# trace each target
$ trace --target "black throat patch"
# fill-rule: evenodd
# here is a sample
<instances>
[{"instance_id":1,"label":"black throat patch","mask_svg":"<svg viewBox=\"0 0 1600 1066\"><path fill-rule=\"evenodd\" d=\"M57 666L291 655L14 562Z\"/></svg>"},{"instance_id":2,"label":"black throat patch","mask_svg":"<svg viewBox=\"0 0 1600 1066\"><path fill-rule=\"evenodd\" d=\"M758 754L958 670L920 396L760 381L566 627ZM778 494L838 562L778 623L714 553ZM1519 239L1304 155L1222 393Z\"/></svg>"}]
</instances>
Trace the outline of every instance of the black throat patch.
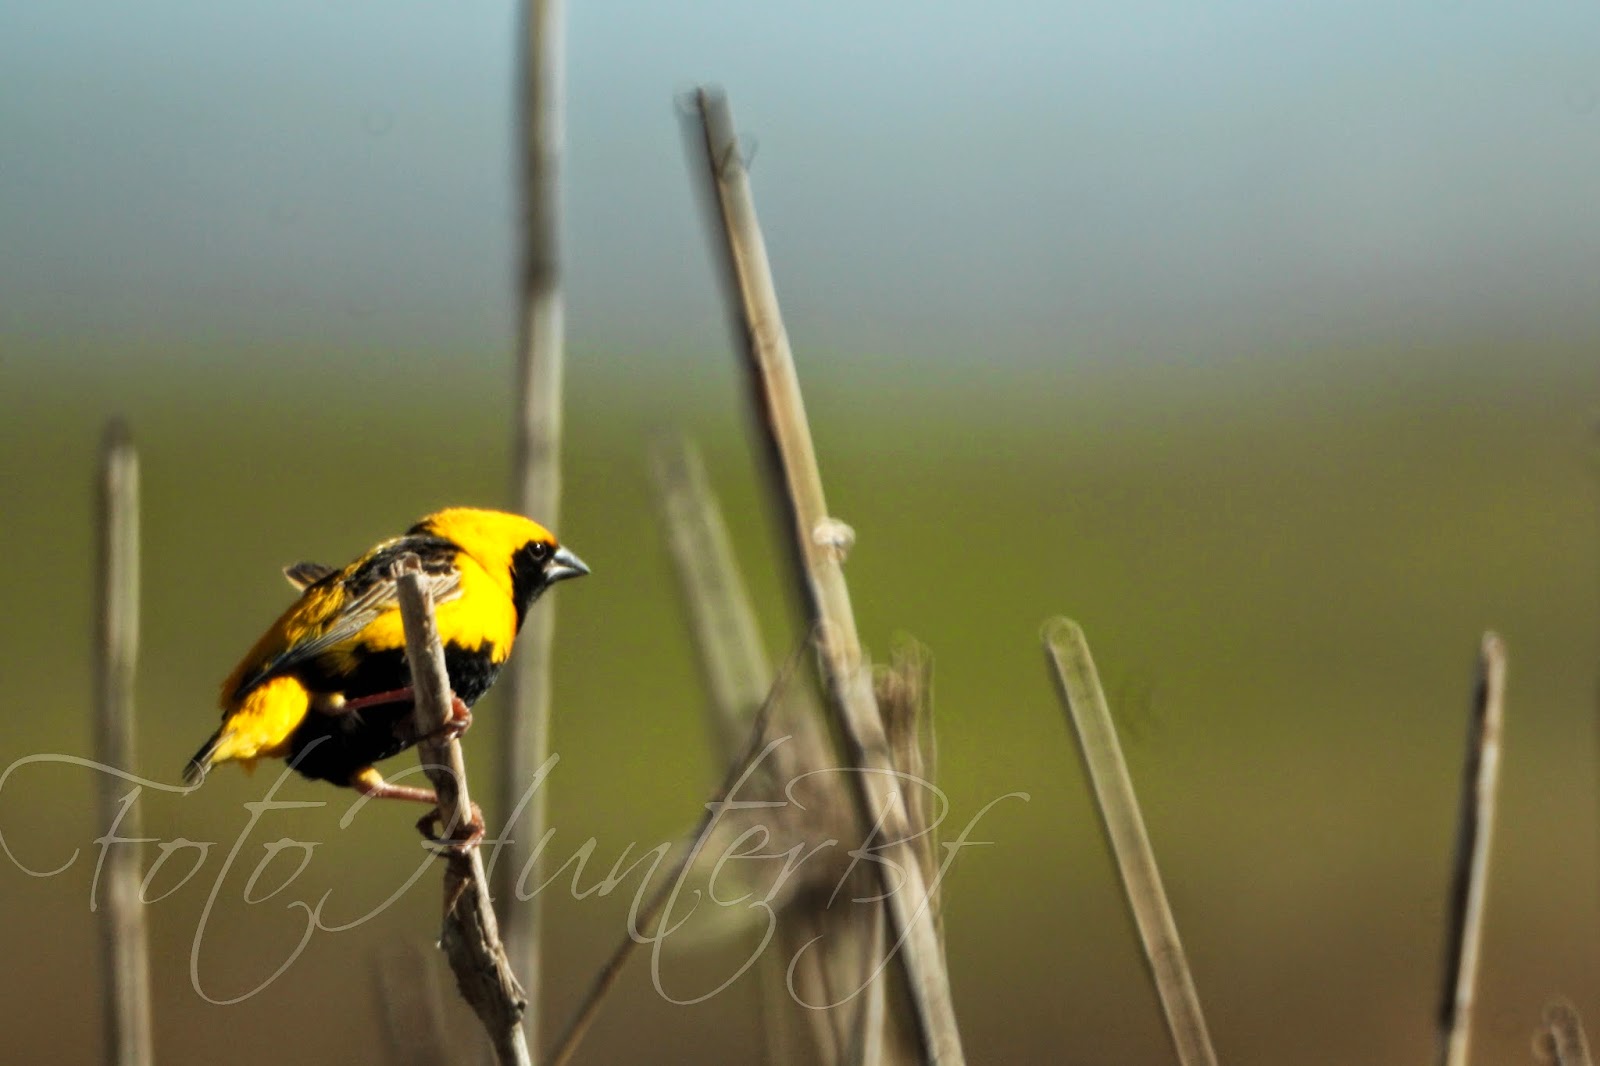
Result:
<instances>
[{"instance_id":1,"label":"black throat patch","mask_svg":"<svg viewBox=\"0 0 1600 1066\"><path fill-rule=\"evenodd\" d=\"M512 555L511 572L517 627L519 631L528 610L546 587L546 576L545 569L552 552L549 545L534 541L523 545Z\"/></svg>"}]
</instances>

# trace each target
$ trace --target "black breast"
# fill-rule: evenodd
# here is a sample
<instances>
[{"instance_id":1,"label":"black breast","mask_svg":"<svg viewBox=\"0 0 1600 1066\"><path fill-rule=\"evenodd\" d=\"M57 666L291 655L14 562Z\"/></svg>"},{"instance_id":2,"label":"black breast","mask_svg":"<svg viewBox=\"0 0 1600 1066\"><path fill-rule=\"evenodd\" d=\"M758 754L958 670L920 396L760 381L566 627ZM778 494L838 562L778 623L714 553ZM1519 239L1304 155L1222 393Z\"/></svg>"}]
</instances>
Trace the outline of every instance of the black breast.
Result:
<instances>
[{"instance_id":1,"label":"black breast","mask_svg":"<svg viewBox=\"0 0 1600 1066\"><path fill-rule=\"evenodd\" d=\"M343 785L357 772L411 748L417 742L412 701L407 700L340 714L308 713L291 737L291 764L304 776ZM340 678L316 679L312 687L343 692L347 700L406 687L410 682L403 652L397 649L361 656L354 671ZM453 644L445 644L446 667L455 693L470 707L491 687L500 667L491 661L487 646L465 650Z\"/></svg>"}]
</instances>

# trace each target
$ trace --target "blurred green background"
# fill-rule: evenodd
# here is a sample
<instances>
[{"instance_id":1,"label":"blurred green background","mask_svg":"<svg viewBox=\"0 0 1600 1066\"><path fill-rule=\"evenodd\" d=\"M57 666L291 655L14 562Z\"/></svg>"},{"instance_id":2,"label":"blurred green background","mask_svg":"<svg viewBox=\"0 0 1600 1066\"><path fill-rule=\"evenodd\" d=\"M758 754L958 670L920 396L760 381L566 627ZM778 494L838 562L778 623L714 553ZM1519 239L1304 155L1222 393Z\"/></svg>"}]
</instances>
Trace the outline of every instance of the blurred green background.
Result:
<instances>
[{"instance_id":1,"label":"blurred green background","mask_svg":"<svg viewBox=\"0 0 1600 1066\"><path fill-rule=\"evenodd\" d=\"M648 443L664 430L688 432L704 448L777 657L789 647L789 597L749 445L747 414L668 105L696 73L720 76L758 150L753 174L834 511L859 534L847 568L864 637L879 654L907 632L933 648L942 779L956 826L1010 791L947 882L947 938L961 1026L972 1062L1163 1062L1168 1045L1037 640L1041 621L1062 612L1084 624L1107 684L1219 1054L1225 1062L1414 1062L1430 1054L1462 742L1479 635L1496 628L1511 650L1507 741L1479 1010L1479 1061L1523 1062L1543 1004L1558 993L1600 1019L1595 708L1600 640L1594 179L1600 160L1590 68L1596 17L1566 6L1510 15L1456 3L1389 16L1364 3L1261 22L1254 6L1053 9L1019 2L982 18L900 5L756 13L730 6L572 5L568 438L562 535L595 569L559 592L552 820L561 857L594 835L601 872L629 841L648 847L687 830L714 778L696 673L644 472ZM105 417L127 416L144 463L144 596L138 772L170 782L212 726L217 682L290 595L276 568L305 557L339 563L440 505L506 500L510 364L510 11L307 4L233 14L164 3L136 18L104 4L67 19L25 2L0 15L0 486L0 556L11 563L0 650L12 710L0 757L88 752L91 466ZM271 776L221 773L198 795L145 805L151 836L219 842L200 874L151 907L162 1061L363 1061L379 1032L372 969L435 933L439 890L431 873L373 922L316 937L280 980L237 1006L207 1004L190 984L190 946L221 860ZM80 769L34 767L0 790L0 831L16 857L53 878L0 862L0 988L15 1014L15 1061L96 1062L92 780ZM294 780L283 794L332 806L270 815L250 838L211 913L198 969L212 997L240 996L288 957L304 921L286 902L330 895L330 922L371 909L416 868L410 811L375 808L341 830L344 794ZM662 1001L636 959L586 1045L586 1062L750 1061L760 1025L753 981L691 1008ZM550 892L549 1019L559 1024L620 932L627 900ZM248 906L240 893L265 844L282 837L319 841L311 865L279 898ZM736 950L669 954L672 987L699 990L727 976ZM489 696L466 743L479 793L490 795L497 703Z\"/></svg>"}]
</instances>

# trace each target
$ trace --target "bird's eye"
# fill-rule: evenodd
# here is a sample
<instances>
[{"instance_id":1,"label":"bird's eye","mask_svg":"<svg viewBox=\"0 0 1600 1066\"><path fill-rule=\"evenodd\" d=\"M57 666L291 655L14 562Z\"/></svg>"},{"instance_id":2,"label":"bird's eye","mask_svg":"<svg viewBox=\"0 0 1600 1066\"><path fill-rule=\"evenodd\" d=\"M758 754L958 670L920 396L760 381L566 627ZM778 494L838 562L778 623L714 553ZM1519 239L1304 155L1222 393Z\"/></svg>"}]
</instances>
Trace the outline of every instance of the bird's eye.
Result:
<instances>
[{"instance_id":1,"label":"bird's eye","mask_svg":"<svg viewBox=\"0 0 1600 1066\"><path fill-rule=\"evenodd\" d=\"M551 549L547 543L541 542L535 542L531 544L529 549L534 561L542 563L550 554Z\"/></svg>"}]
</instances>

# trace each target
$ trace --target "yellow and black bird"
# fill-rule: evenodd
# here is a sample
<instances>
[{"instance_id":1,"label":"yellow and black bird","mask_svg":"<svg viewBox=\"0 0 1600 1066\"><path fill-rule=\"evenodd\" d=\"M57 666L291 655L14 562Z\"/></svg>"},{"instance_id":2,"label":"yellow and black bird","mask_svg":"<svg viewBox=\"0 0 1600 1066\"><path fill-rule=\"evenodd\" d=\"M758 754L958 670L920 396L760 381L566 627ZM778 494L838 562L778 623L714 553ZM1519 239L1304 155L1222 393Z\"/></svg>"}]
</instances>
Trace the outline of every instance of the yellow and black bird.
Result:
<instances>
[{"instance_id":1,"label":"yellow and black bird","mask_svg":"<svg viewBox=\"0 0 1600 1066\"><path fill-rule=\"evenodd\" d=\"M372 796L437 802L433 790L387 784L373 766L418 742L393 564L408 553L419 557L436 606L436 618L454 697L452 732L466 728L470 706L487 691L505 662L528 609L549 585L590 572L583 562L537 523L516 514L456 507L426 516L400 537L383 542L341 570L304 562L284 570L302 594L266 632L221 686L222 725L189 762L184 780L195 783L215 764L236 760L248 767L261 758L284 758L304 776L354 788Z\"/></svg>"}]
</instances>

